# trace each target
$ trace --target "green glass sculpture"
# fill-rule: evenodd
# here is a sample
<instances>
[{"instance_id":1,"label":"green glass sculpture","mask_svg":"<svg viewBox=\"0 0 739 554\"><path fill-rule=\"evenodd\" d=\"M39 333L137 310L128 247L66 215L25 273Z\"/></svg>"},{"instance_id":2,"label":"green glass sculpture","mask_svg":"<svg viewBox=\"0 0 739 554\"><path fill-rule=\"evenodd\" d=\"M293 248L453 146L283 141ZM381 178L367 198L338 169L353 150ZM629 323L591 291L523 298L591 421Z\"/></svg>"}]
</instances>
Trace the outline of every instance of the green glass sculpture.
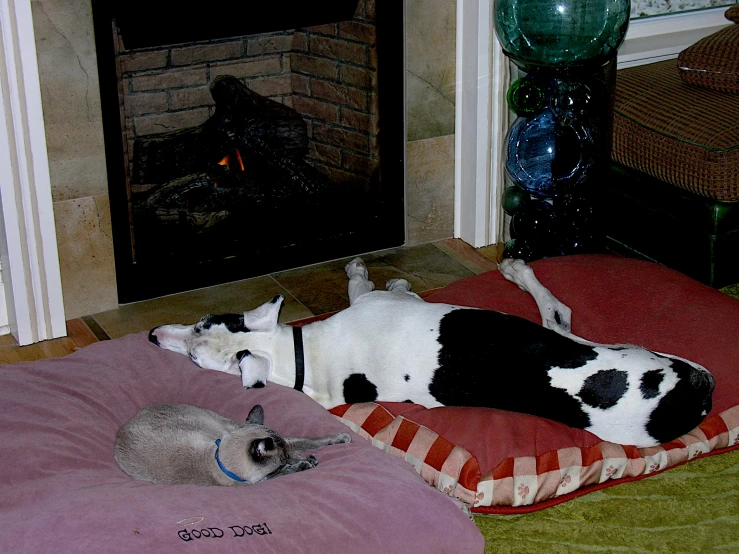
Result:
<instances>
[{"instance_id":1,"label":"green glass sculpture","mask_svg":"<svg viewBox=\"0 0 739 554\"><path fill-rule=\"evenodd\" d=\"M495 0L495 24L497 35L503 50L518 66L527 71L540 67L566 70L586 66L601 66L615 55L625 36L628 25L631 6L629 0Z\"/></svg>"},{"instance_id":2,"label":"green glass sculpture","mask_svg":"<svg viewBox=\"0 0 739 554\"><path fill-rule=\"evenodd\" d=\"M629 0L495 0L494 15L497 37L506 55L525 73L511 84L506 96L509 107L519 117L511 124L506 141L506 173L511 182L503 194L503 209L512 217L510 231L511 239L502 254L506 257L522 257L528 261L542 257L591 251L599 249L599 236L589 197L609 166L612 113L611 102L615 84L615 62L618 48L625 38L631 6Z\"/></svg>"}]
</instances>

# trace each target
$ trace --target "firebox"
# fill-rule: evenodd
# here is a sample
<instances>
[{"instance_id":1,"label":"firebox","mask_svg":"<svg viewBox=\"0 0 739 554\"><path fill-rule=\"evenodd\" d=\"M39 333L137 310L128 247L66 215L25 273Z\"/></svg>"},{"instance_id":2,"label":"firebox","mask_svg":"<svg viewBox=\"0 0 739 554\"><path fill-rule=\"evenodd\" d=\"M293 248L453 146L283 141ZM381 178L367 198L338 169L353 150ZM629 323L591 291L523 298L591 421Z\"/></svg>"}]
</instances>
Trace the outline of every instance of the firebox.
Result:
<instances>
[{"instance_id":1,"label":"firebox","mask_svg":"<svg viewBox=\"0 0 739 554\"><path fill-rule=\"evenodd\" d=\"M405 236L404 181L404 47L403 2L364 0L280 0L262 3L215 1L188 5L161 0L93 1L93 7L119 302L126 303L199 288L402 244Z\"/></svg>"}]
</instances>

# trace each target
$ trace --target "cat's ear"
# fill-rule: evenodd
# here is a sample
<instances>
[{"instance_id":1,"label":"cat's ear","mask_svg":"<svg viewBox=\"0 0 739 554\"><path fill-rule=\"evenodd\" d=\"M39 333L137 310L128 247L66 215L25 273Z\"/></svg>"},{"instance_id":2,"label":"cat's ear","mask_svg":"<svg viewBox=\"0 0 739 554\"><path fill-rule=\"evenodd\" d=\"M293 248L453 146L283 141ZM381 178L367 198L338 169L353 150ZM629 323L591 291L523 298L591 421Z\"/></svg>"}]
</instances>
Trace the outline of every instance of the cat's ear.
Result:
<instances>
[{"instance_id":1,"label":"cat's ear","mask_svg":"<svg viewBox=\"0 0 739 554\"><path fill-rule=\"evenodd\" d=\"M247 423L262 425L264 424L264 411L261 405L258 404L253 407L248 416L246 420L246 424Z\"/></svg>"}]
</instances>

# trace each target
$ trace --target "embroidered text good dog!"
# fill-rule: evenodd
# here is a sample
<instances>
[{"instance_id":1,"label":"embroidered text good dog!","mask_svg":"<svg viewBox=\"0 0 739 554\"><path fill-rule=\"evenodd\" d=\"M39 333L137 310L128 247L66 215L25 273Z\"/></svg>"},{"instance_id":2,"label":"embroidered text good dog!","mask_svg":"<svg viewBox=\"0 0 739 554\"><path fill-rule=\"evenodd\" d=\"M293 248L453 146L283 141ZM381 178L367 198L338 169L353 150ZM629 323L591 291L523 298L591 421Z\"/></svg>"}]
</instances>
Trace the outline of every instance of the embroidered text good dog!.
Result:
<instances>
[{"instance_id":1,"label":"embroidered text good dog!","mask_svg":"<svg viewBox=\"0 0 739 554\"><path fill-rule=\"evenodd\" d=\"M537 280L531 268L519 260L504 260L499 268L505 277L532 295L541 313L543 326L504 313L422 301L403 278L389 281L385 291L375 291L363 261L357 257L346 266L350 307L325 320L313 322L298 330L276 322L283 299L280 295L244 315L206 316L194 325L166 325L152 329L148 338L158 346L187 355L200 367L241 375L244 388L264 386L267 381L300 388L327 409L340 404L373 401L408 401L428 407L441 406L489 407L537 415L590 431L606 441L645 447L667 442L694 429L710 411L715 379L704 367L685 359L630 345L601 345L579 338L570 332L571 310L560 302Z\"/></svg>"}]
</instances>

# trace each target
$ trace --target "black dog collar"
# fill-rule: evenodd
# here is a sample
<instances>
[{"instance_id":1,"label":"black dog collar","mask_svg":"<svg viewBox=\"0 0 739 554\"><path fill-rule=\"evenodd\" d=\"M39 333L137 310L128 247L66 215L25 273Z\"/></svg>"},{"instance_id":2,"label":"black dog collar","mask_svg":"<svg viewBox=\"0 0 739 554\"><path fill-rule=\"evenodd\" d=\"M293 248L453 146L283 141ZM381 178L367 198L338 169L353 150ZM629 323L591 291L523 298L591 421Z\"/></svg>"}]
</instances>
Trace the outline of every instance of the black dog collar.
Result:
<instances>
[{"instance_id":1,"label":"black dog collar","mask_svg":"<svg viewBox=\"0 0 739 554\"><path fill-rule=\"evenodd\" d=\"M295 357L295 365L296 369L294 389L302 392L305 375L305 369L304 354L302 334L302 328L294 325L293 329L293 333Z\"/></svg>"}]
</instances>

